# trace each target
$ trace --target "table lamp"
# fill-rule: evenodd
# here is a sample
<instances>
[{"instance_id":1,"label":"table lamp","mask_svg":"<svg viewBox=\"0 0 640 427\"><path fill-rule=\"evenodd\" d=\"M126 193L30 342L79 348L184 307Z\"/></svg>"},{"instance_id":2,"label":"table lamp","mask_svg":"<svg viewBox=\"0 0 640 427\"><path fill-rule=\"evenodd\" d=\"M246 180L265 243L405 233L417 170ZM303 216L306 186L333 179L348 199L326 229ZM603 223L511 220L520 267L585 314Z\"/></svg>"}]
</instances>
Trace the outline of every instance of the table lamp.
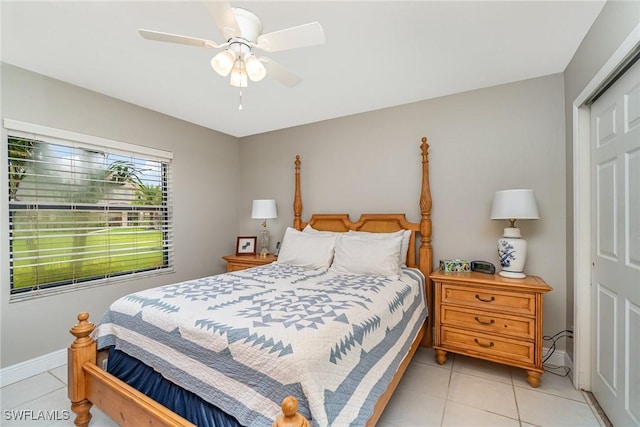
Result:
<instances>
[{"instance_id":1,"label":"table lamp","mask_svg":"<svg viewBox=\"0 0 640 427\"><path fill-rule=\"evenodd\" d=\"M253 200L251 217L254 219L259 219L263 220L262 224L262 228L260 232L260 238L261 250L259 255L265 257L269 254L268 250L269 236L269 232L266 227L266 220L269 219L277 218L276 201L271 199L261 199L259 200Z\"/></svg>"},{"instance_id":2,"label":"table lamp","mask_svg":"<svg viewBox=\"0 0 640 427\"><path fill-rule=\"evenodd\" d=\"M498 253L499 259L502 269L499 273L501 276L511 278L524 278L527 276L523 273L527 252L527 242L521 235L519 228L515 227L515 221L519 219L539 219L539 215L533 189L514 189L510 190L497 191L494 195L491 212L491 219L496 220L502 220L507 219L510 223L509 227L504 228L503 237L498 240Z\"/></svg>"}]
</instances>

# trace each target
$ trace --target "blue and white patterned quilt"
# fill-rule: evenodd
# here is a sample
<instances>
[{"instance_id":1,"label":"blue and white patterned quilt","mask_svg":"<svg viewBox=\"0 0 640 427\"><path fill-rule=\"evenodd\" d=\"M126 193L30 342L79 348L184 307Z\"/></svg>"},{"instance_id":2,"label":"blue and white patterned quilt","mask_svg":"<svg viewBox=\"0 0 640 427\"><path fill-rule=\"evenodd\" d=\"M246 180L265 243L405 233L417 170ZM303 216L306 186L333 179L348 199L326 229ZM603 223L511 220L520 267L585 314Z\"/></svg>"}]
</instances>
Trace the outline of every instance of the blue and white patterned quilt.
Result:
<instances>
[{"instance_id":1,"label":"blue and white patterned quilt","mask_svg":"<svg viewBox=\"0 0 640 427\"><path fill-rule=\"evenodd\" d=\"M147 364L171 381L217 406L248 427L269 426L280 413L280 402L289 394L299 399L299 411L311 420L313 426L362 426L372 414L374 405L387 386L416 336L426 317L423 275L417 269L404 269L398 281L381 276L347 275L274 263L268 265L155 288L128 295L114 302L99 324L94 334L100 349L112 345Z\"/></svg>"}]
</instances>

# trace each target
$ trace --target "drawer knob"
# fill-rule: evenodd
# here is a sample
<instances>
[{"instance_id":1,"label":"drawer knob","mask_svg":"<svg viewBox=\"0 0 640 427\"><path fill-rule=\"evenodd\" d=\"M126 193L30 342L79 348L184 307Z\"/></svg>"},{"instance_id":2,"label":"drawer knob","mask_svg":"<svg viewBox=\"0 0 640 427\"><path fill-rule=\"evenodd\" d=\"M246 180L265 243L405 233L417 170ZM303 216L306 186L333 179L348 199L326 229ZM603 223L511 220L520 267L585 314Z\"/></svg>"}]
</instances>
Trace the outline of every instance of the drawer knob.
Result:
<instances>
[{"instance_id":1,"label":"drawer knob","mask_svg":"<svg viewBox=\"0 0 640 427\"><path fill-rule=\"evenodd\" d=\"M485 348L490 348L494 346L494 342L490 341L489 344L486 344L479 342L477 338L474 338L474 342L478 345Z\"/></svg>"},{"instance_id":2,"label":"drawer knob","mask_svg":"<svg viewBox=\"0 0 640 427\"><path fill-rule=\"evenodd\" d=\"M480 301L485 302L491 302L495 301L495 298L496 297L492 296L488 299L484 299L477 294L474 297Z\"/></svg>"},{"instance_id":3,"label":"drawer knob","mask_svg":"<svg viewBox=\"0 0 640 427\"><path fill-rule=\"evenodd\" d=\"M492 325L496 322L494 321L496 320L492 319L491 318L489 322L482 321L476 316L475 315L475 319L479 324L486 325Z\"/></svg>"}]
</instances>

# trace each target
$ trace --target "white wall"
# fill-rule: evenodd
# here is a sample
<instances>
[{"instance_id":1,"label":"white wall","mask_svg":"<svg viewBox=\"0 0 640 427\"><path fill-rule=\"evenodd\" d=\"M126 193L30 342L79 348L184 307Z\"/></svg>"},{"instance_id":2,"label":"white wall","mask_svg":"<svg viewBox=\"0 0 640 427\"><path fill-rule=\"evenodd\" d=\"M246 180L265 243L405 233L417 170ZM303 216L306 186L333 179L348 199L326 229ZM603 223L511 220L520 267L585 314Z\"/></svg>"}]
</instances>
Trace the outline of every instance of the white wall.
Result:
<instances>
[{"instance_id":1,"label":"white wall","mask_svg":"<svg viewBox=\"0 0 640 427\"><path fill-rule=\"evenodd\" d=\"M259 221L250 219L251 200L255 198L275 198L278 204L279 218L268 222L272 235L271 248L293 221L294 158L297 153L301 155L301 180L304 220L312 213L349 213L355 221L360 213L405 212L411 221L419 221L419 199L421 162L419 146L421 137L427 136L430 146L431 187L433 199L433 241L435 261L444 258L485 259L497 265L496 242L507 223L488 220L492 196L496 190L512 188L534 188L542 219L518 223L529 244L526 273L543 277L555 290L545 297L544 332L550 334L566 329L565 215L566 211L563 76L557 74L549 76L425 101L244 138L240 139L241 190L239 214L240 234L257 235Z\"/></svg>"},{"instance_id":2,"label":"white wall","mask_svg":"<svg viewBox=\"0 0 640 427\"><path fill-rule=\"evenodd\" d=\"M89 311L94 321L98 321L112 300L127 293L157 285L171 283L222 272L226 269L222 256L232 252L235 244L239 183L239 151L237 138L204 128L8 65L2 63L2 117L157 148L173 152L175 257L175 273L161 276L156 279L131 281L15 303L8 303L9 290L7 218L6 197L2 198L1 213L0 249L1 277L0 304L1 340L0 367L8 366L67 347L73 339L67 330L75 323L77 312ZM6 172L0 175L0 188L6 188ZM6 147L0 150L1 164L6 164Z\"/></svg>"}]
</instances>

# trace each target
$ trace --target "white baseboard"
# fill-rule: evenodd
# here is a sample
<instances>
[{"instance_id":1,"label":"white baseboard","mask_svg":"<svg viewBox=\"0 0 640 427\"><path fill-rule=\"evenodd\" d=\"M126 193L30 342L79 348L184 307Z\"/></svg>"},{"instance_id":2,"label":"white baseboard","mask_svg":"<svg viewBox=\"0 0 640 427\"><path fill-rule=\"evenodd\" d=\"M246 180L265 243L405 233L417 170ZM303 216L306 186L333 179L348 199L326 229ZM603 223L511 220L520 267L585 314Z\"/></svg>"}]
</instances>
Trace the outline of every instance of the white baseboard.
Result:
<instances>
[{"instance_id":1,"label":"white baseboard","mask_svg":"<svg viewBox=\"0 0 640 427\"><path fill-rule=\"evenodd\" d=\"M0 369L0 386L2 387L39 374L63 365L67 364L67 348L60 350Z\"/></svg>"},{"instance_id":2,"label":"white baseboard","mask_svg":"<svg viewBox=\"0 0 640 427\"><path fill-rule=\"evenodd\" d=\"M573 379L573 363L567 352L560 350L556 349L554 352L545 363L546 364L557 366L564 366L569 368L569 377ZM546 347L543 347L542 351L543 359L549 350L550 349Z\"/></svg>"},{"instance_id":3,"label":"white baseboard","mask_svg":"<svg viewBox=\"0 0 640 427\"><path fill-rule=\"evenodd\" d=\"M566 360L568 357L566 351L556 349L546 362L547 363L552 365L561 366L566 366ZM542 353L543 359L550 349L546 347L543 347Z\"/></svg>"}]
</instances>

